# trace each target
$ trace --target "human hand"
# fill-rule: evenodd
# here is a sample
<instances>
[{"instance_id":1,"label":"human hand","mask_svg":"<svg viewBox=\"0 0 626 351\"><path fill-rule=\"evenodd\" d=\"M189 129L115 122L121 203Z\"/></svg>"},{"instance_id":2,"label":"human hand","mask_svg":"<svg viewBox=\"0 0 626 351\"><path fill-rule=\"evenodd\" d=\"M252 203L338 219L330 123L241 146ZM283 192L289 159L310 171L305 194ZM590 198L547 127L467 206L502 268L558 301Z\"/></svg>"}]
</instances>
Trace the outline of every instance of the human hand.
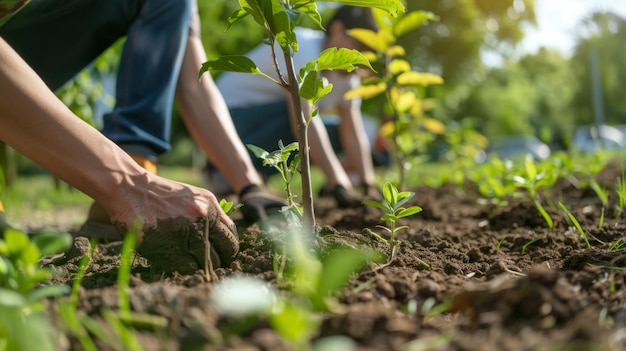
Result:
<instances>
[{"instance_id":1,"label":"human hand","mask_svg":"<svg viewBox=\"0 0 626 351\"><path fill-rule=\"evenodd\" d=\"M185 273L191 273L204 266L205 256L204 234L207 227L211 248L211 259L214 267L227 267L231 264L239 249L237 230L233 222L221 209L215 196L207 190L176 182L152 175L144 175L147 181L135 180L126 192L121 191L123 201L119 201L114 209L108 209L113 223L121 234L128 233L137 218L141 226L138 230L138 252L148 260L155 269Z\"/></svg>"}]
</instances>

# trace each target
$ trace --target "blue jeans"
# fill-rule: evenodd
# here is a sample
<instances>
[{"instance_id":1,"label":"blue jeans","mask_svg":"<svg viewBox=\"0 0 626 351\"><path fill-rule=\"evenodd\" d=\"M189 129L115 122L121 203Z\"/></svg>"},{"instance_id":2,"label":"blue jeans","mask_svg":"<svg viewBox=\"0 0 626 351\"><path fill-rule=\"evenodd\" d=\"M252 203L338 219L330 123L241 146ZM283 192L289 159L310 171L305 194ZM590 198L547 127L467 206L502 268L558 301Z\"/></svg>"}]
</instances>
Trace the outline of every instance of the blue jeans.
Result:
<instances>
[{"instance_id":1,"label":"blue jeans","mask_svg":"<svg viewBox=\"0 0 626 351\"><path fill-rule=\"evenodd\" d=\"M170 149L171 115L175 90L187 40L193 0L33 0L0 29L0 34L29 64L42 78L52 90L58 89L121 37L127 37L122 54L117 79L116 104L112 112L105 116L103 133L128 152L151 158L155 158Z\"/></svg>"}]
</instances>

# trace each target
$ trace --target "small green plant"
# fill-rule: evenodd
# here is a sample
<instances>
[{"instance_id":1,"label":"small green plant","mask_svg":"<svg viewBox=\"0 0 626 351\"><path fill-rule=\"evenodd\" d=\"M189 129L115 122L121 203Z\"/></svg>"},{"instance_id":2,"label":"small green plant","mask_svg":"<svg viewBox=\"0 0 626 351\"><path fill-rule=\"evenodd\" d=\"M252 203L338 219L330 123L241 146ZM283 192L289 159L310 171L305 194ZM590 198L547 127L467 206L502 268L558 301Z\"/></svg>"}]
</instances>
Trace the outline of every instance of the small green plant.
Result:
<instances>
[{"instance_id":1,"label":"small green plant","mask_svg":"<svg viewBox=\"0 0 626 351\"><path fill-rule=\"evenodd\" d=\"M620 239L619 239L613 243L609 248L609 252L617 252L626 250L626 242Z\"/></svg>"},{"instance_id":2,"label":"small green plant","mask_svg":"<svg viewBox=\"0 0 626 351\"><path fill-rule=\"evenodd\" d=\"M286 288L286 292L279 292L264 281L245 277L228 278L219 282L215 289L211 300L217 311L230 317L236 325L235 329L237 333L245 332L244 328L250 325L249 321L266 317L272 328L292 344L295 350L312 350L311 339L319 328L322 321L322 313L338 311L339 306L336 301L336 295L340 289L346 285L354 273L358 272L370 261L380 261L380 253L339 245L327 247L323 253L316 255L309 245L310 237L299 230L291 230L285 239L287 258L284 272L285 278L281 284Z\"/></svg>"},{"instance_id":3,"label":"small green plant","mask_svg":"<svg viewBox=\"0 0 626 351\"><path fill-rule=\"evenodd\" d=\"M524 254L528 247L537 242L543 239L543 237L535 237L528 241L522 246L522 250L521 253Z\"/></svg>"},{"instance_id":4,"label":"small green plant","mask_svg":"<svg viewBox=\"0 0 626 351\"><path fill-rule=\"evenodd\" d=\"M518 187L524 188L528 193L531 200L544 219L549 229L553 229L554 223L550 215L545 209L541 203L538 192L541 189L548 188L554 185L558 177L558 172L555 174L556 169L550 168L539 171L537 166L531 155L527 155L524 161L524 167L522 171L515 175L512 178Z\"/></svg>"},{"instance_id":5,"label":"small green plant","mask_svg":"<svg viewBox=\"0 0 626 351\"><path fill-rule=\"evenodd\" d=\"M43 233L30 239L27 234L15 229L7 229L4 233L4 238L0 240L0 311L0 350L26 350L30 349L49 350L54 350L53 335L49 325L42 300L49 297L59 296L68 292L70 287L63 285L42 285L53 273L49 270L39 266L39 262L42 257L65 251L71 245L72 239L68 233Z\"/></svg>"},{"instance_id":6,"label":"small green plant","mask_svg":"<svg viewBox=\"0 0 626 351\"><path fill-rule=\"evenodd\" d=\"M278 173L282 179L287 200L288 206L282 209L282 213L287 217L289 223L293 225L302 226L303 214L302 206L295 201L296 196L291 189L291 185L298 171L300 164L300 156L297 152L299 147L298 143L295 142L285 146L280 139L278 145L278 149L273 151L269 152L255 145L246 145L254 153L256 157L262 160L264 166L268 166L274 168Z\"/></svg>"},{"instance_id":7,"label":"small green plant","mask_svg":"<svg viewBox=\"0 0 626 351\"><path fill-rule=\"evenodd\" d=\"M576 218L566 206L560 201L559 200L559 205L560 207L566 214L570 220L574 225L585 242L587 247L591 247L590 243L587 236L585 232Z\"/></svg>"},{"instance_id":8,"label":"small green plant","mask_svg":"<svg viewBox=\"0 0 626 351\"><path fill-rule=\"evenodd\" d=\"M222 198L219 203L220 206L227 216L231 214L236 210L243 206L241 205L243 204L236 204L236 205L232 202Z\"/></svg>"},{"instance_id":9,"label":"small green plant","mask_svg":"<svg viewBox=\"0 0 626 351\"><path fill-rule=\"evenodd\" d=\"M407 208L403 207L415 194L414 192L399 192L395 186L388 181L383 188L383 201L379 201L372 199L367 199L363 201L364 204L376 207L382 210L385 213L381 216L381 220L388 222L389 226L376 225L390 234L389 240L373 232L372 233L377 239L389 245L391 249L391 253L387 261L390 262L394 259L396 250L399 242L396 238L396 233L400 230L409 228L406 226L397 226L397 220L406 217L422 212L422 208L418 206L411 206Z\"/></svg>"},{"instance_id":10,"label":"small green plant","mask_svg":"<svg viewBox=\"0 0 626 351\"><path fill-rule=\"evenodd\" d=\"M483 197L477 201L482 205L488 205L494 207L500 207L508 205L508 201L509 197L515 195L516 187L511 178L513 167L513 162L509 160L502 160L496 157L488 158L488 161L469 171L467 175L470 180L476 184L480 193Z\"/></svg>"}]
</instances>

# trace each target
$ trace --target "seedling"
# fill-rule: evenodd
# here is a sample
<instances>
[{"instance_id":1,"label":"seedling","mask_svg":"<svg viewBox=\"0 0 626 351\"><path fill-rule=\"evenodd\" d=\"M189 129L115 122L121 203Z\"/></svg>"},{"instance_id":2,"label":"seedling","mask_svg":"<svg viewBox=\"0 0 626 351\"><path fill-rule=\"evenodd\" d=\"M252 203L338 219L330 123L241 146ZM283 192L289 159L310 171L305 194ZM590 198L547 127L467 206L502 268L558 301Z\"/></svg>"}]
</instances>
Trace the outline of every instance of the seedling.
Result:
<instances>
[{"instance_id":1,"label":"seedling","mask_svg":"<svg viewBox=\"0 0 626 351\"><path fill-rule=\"evenodd\" d=\"M527 248L531 245L543 239L542 237L535 237L527 242L522 246L522 250L521 253L524 254Z\"/></svg>"},{"instance_id":2,"label":"seedling","mask_svg":"<svg viewBox=\"0 0 626 351\"><path fill-rule=\"evenodd\" d=\"M338 306L333 296L350 280L354 273L360 271L368 261L379 261L380 254L342 246L331 247L327 253L321 256L315 255L307 243L310 237L297 230L292 230L286 239L288 260L285 270L285 283L289 293L280 293L265 282L243 277L225 279L216 286L212 301L217 311L240 320L248 318L261 318L267 316L270 324L279 334L292 343L295 350L311 350L310 340L321 323L320 312L333 311Z\"/></svg>"},{"instance_id":3,"label":"seedling","mask_svg":"<svg viewBox=\"0 0 626 351\"><path fill-rule=\"evenodd\" d=\"M394 258L399 241L395 238L397 231L408 228L408 226L396 226L398 219L410 216L421 212L422 208L418 206L412 206L407 208L401 207L405 204L416 194L413 192L399 192L395 186L388 181L383 188L383 201L379 201L372 199L367 199L363 201L364 204L373 206L379 208L385 212L380 219L389 223L388 227L377 225L377 227L382 229L390 234L389 240L373 232L372 233L377 239L389 245L392 250L387 262L391 262Z\"/></svg>"},{"instance_id":4,"label":"seedling","mask_svg":"<svg viewBox=\"0 0 626 351\"><path fill-rule=\"evenodd\" d=\"M524 171L513 176L513 179L517 186L525 189L528 193L531 200L544 219L548 227L552 229L554 225L553 220L549 214L542 205L538 195L538 190L551 187L556 182L557 178L554 173L549 170L543 170L539 172L535 163L531 155L527 155L524 161Z\"/></svg>"},{"instance_id":5,"label":"seedling","mask_svg":"<svg viewBox=\"0 0 626 351\"><path fill-rule=\"evenodd\" d=\"M243 206L241 205L243 204L236 204L236 205L232 202L222 198L219 203L221 208L227 216L231 214L236 210Z\"/></svg>"},{"instance_id":6,"label":"seedling","mask_svg":"<svg viewBox=\"0 0 626 351\"><path fill-rule=\"evenodd\" d=\"M299 146L296 142L290 144L286 146L283 145L282 140L279 140L277 150L269 152L255 145L246 145L254 153L256 157L262 160L264 166L268 166L274 168L282 178L286 195L288 206L282 210L289 222L300 227L303 219L303 208L295 200L296 196L290 187L295 176L299 171L300 161L300 154L297 153Z\"/></svg>"},{"instance_id":7,"label":"seedling","mask_svg":"<svg viewBox=\"0 0 626 351\"><path fill-rule=\"evenodd\" d=\"M559 205L561 208L567 215L570 220L574 225L578 231L585 242L588 248L591 247L590 243L585 232L578 221L568 208L560 201L559 200Z\"/></svg>"},{"instance_id":8,"label":"seedling","mask_svg":"<svg viewBox=\"0 0 626 351\"><path fill-rule=\"evenodd\" d=\"M0 311L0 345L2 349L15 350L27 350L31 349L54 350L51 331L45 317L45 309L42 300L46 298L62 295L70 290L66 285L54 285L40 286L40 284L50 277L52 271L39 267L39 260L45 256L65 251L70 246L72 239L68 233L43 233L31 239L23 232L13 229L7 229L4 233L4 238L0 240Z\"/></svg>"}]
</instances>

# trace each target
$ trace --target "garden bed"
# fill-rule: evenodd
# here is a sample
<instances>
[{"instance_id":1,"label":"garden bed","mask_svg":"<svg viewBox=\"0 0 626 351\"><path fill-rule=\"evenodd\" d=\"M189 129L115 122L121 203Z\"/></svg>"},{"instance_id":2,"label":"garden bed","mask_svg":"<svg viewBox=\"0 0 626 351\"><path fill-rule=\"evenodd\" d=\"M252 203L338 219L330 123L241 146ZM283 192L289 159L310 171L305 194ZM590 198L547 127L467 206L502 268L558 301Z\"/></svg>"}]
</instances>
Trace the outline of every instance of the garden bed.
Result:
<instances>
[{"instance_id":1,"label":"garden bed","mask_svg":"<svg viewBox=\"0 0 626 351\"><path fill-rule=\"evenodd\" d=\"M589 248L565 213L558 206L545 206L556 224L550 230L532 202L512 199L508 205L496 208L477 204L478 190L447 185L436 189L427 187L412 189L417 195L407 204L421 206L423 211L399 223L410 227L397 235L401 242L395 259L387 266L372 264L356 275L339 294L339 308L318 315L321 321L311 343L332 336L344 336L352 340L356 350L615 350L626 348L625 274L626 251L609 247L618 240L626 240L626 222L622 215L612 215L618 196L611 196L611 204L599 229L602 205L593 190L577 188L567 181L561 181L544 194L545 204L562 201L580 223L592 244ZM270 326L266 318L255 318L237 335L226 334L226 328L233 325L233 319L218 313L210 302L215 285L206 281L204 274L163 276L158 272L152 272L146 262L139 258L134 261L129 293L132 311L164 317L164 329L138 328L136 333L145 350L293 350L293 346ZM341 243L355 247L385 251L386 247L372 237L368 230L377 231L381 213L377 208L337 209L333 201L321 199L316 202L317 223L325 236L317 240L314 248L322 252L332 244ZM103 310L119 308L117 281L121 243L98 244L85 275L78 301L78 310L98 319ZM241 239L241 251L230 268L215 271L221 279L246 274L268 282L281 291L284 287L276 283L276 271L273 258L274 247L266 232L255 225L247 226L235 212ZM45 260L44 264L66 273L54 281L69 283L90 243L80 237L68 253ZM623 170L612 165L597 176L599 183L612 188ZM65 337L63 348L80 347L75 337ZM110 340L96 340L99 350L112 349Z\"/></svg>"}]
</instances>

